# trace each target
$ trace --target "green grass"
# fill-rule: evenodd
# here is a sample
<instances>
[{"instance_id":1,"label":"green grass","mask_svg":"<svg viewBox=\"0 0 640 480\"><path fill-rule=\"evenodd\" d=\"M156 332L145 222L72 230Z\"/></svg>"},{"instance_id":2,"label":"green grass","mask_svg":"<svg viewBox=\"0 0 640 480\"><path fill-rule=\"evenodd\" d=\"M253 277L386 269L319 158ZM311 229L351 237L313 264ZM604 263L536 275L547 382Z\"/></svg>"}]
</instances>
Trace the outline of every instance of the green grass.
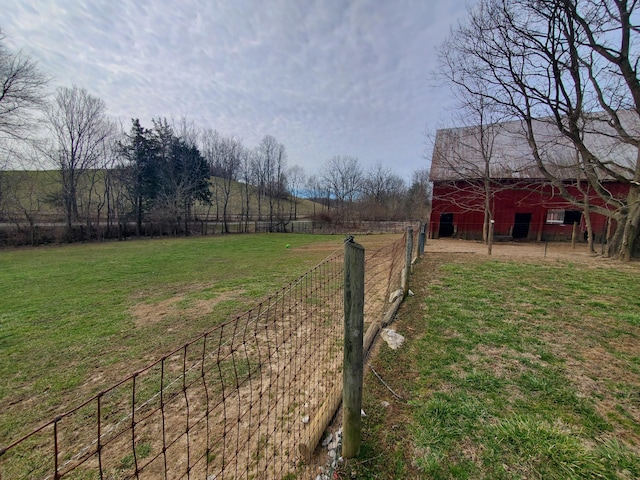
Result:
<instances>
[{"instance_id":1,"label":"green grass","mask_svg":"<svg viewBox=\"0 0 640 480\"><path fill-rule=\"evenodd\" d=\"M316 265L328 254L328 249L305 249L300 247L320 242L341 246L342 238L305 235L250 235L146 240L0 251L0 406L0 445L4 445L79 403L84 399L212 328L238 309L242 311ZM213 307L203 310L203 302L215 302Z\"/></svg>"},{"instance_id":2,"label":"green grass","mask_svg":"<svg viewBox=\"0 0 640 480\"><path fill-rule=\"evenodd\" d=\"M358 472L358 478L495 479L519 479L640 478L640 420L638 416L640 373L638 366L640 330L637 319L640 314L640 285L637 264L625 268L606 263L603 267L559 262L531 263L492 261L479 257L432 256L415 266L412 289L418 294L402 305L395 328L408 337L406 346L395 352L383 345L379 355L371 361L376 370L403 399L396 399L374 376L366 376L364 442L361 455L347 467ZM381 401L392 403L384 408Z\"/></svg>"}]
</instances>

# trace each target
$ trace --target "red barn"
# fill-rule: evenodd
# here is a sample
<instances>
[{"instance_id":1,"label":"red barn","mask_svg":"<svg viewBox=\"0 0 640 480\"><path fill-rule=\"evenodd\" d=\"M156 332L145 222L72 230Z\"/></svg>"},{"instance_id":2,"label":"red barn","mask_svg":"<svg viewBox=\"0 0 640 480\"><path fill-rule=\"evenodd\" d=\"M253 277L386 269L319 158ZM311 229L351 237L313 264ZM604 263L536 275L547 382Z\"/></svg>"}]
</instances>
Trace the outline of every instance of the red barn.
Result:
<instances>
[{"instance_id":1,"label":"red barn","mask_svg":"<svg viewBox=\"0 0 640 480\"><path fill-rule=\"evenodd\" d=\"M545 166L554 176L563 180L563 185L574 199L570 201L560 195L560 189L549 181L538 167L519 121L501 123L482 127L478 126L438 130L435 139L430 176L433 186L432 212L428 230L430 238L453 237L468 239L482 239L490 218L494 220L494 239L554 241L571 239L574 222L579 227L580 239L586 238L588 221L596 241L607 238L610 227L607 222L607 216L591 211L596 206L614 209L612 200L626 197L630 184L600 178L607 195L597 194L585 181L578 154L570 142L562 138L553 124L536 119L534 123L539 152ZM617 165L635 165L636 150L617 141L605 125L598 124L598 128L585 133L585 142L589 141L590 149L597 152L600 158L609 158Z\"/></svg>"}]
</instances>

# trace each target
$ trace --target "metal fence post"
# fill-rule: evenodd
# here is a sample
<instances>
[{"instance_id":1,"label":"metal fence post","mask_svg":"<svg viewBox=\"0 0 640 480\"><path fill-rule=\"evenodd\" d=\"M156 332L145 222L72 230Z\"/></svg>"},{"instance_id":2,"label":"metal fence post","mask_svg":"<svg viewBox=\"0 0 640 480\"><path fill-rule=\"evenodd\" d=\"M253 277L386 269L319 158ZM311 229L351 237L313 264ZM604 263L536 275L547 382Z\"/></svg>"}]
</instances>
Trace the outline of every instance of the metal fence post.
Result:
<instances>
[{"instance_id":1,"label":"metal fence post","mask_svg":"<svg viewBox=\"0 0 640 480\"><path fill-rule=\"evenodd\" d=\"M342 454L343 458L352 458L358 455L361 443L361 416L363 377L364 284L364 248L353 241L353 237L349 237L345 243L344 264L344 353L343 380L343 423Z\"/></svg>"}]
</instances>

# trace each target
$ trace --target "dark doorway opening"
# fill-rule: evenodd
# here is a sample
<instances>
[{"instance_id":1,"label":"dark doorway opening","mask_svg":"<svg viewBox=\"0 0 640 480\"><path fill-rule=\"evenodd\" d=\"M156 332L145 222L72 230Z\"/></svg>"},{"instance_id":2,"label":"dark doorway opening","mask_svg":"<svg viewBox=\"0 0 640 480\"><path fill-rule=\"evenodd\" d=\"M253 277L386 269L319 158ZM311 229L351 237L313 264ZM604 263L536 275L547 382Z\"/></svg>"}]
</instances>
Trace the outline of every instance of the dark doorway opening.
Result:
<instances>
[{"instance_id":1,"label":"dark doorway opening","mask_svg":"<svg viewBox=\"0 0 640 480\"><path fill-rule=\"evenodd\" d=\"M442 213L440 216L439 237L452 237L454 232L453 217L454 213Z\"/></svg>"},{"instance_id":2,"label":"dark doorway opening","mask_svg":"<svg viewBox=\"0 0 640 480\"><path fill-rule=\"evenodd\" d=\"M512 239L524 239L528 238L529 230L532 214L530 213L516 213L514 223L512 234Z\"/></svg>"},{"instance_id":3,"label":"dark doorway opening","mask_svg":"<svg viewBox=\"0 0 640 480\"><path fill-rule=\"evenodd\" d=\"M573 225L574 223L578 223L578 225L581 221L582 213L580 210L565 210L564 215L564 219L563 223L569 225Z\"/></svg>"}]
</instances>

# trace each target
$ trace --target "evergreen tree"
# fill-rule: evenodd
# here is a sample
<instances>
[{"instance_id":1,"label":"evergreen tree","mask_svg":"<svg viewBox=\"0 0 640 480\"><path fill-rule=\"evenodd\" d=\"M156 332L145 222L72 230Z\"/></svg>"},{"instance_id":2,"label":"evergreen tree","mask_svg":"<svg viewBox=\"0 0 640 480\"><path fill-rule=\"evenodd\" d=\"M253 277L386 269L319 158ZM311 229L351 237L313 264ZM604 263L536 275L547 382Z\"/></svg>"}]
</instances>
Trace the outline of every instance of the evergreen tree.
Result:
<instances>
[{"instance_id":1,"label":"evergreen tree","mask_svg":"<svg viewBox=\"0 0 640 480\"><path fill-rule=\"evenodd\" d=\"M151 131L142 127L138 119L132 119L132 125L130 133L126 137L126 142L120 144L121 151L128 164L124 165L125 179L132 202L133 211L136 221L138 235L140 235L144 214L153 207L154 200L158 197L162 174L160 167L158 144Z\"/></svg>"}]
</instances>

